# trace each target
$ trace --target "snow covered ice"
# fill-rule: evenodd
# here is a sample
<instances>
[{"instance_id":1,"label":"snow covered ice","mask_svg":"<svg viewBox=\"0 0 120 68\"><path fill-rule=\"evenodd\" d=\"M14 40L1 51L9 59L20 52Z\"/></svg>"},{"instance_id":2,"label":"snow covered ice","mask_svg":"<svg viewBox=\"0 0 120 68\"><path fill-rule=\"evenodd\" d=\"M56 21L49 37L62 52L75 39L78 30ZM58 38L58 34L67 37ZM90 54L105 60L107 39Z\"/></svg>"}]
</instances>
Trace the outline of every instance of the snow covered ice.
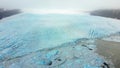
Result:
<instances>
[{"instance_id":1,"label":"snow covered ice","mask_svg":"<svg viewBox=\"0 0 120 68\"><path fill-rule=\"evenodd\" d=\"M1 67L3 64L3 68L7 62L7 67L4 68L26 68L23 66L28 66L28 68L34 68L34 67L38 68L47 68L45 67L44 66L44 62L46 66L46 63L50 64L51 61L38 62L36 59L44 60L32 53L40 52L40 54L43 53L42 55L46 55L47 52L44 50L48 50L53 48L53 51L56 47L63 46L61 45L71 42L73 46L75 42L78 39L86 38L91 39L103 37L120 31L119 27L120 25L120 21L112 19L100 17L87 15L68 14L67 15L63 14L34 14L26 13L22 13L20 14L0 20L0 57ZM82 54L80 58L79 56L76 60L71 59L67 61L66 61L65 57L68 56L62 52L61 54L63 58L64 56L63 62L62 62L52 66L55 67L60 64L62 64L65 60L66 62L62 65L59 66L62 68L66 65L69 67L70 68L71 66L72 65L67 65L68 64L72 62L84 61L83 60L79 58L87 59L83 62L85 63L80 63L81 64L81 68L100 68L99 66L103 63L104 59L98 55L93 51L92 52L87 51L88 48L84 49L84 47L80 46L77 47L80 48L80 54ZM99 62L101 63L97 65L93 65L90 63L88 63L92 60L97 63ZM22 61L19 61L13 58L17 58L18 57L22 57L21 60ZM84 57L88 55L93 58L90 59L86 57ZM34 66L29 67L28 65L29 65L32 63L36 63L32 65ZM102 59L99 61L94 61L97 59ZM52 52L54 56L54 53L56 54L58 51L57 52ZM72 50L68 50L68 52L72 52ZM33 57L37 58L33 60L32 59ZM27 61L23 64L25 65L21 64L25 61ZM40 67L39 66L39 64L43 64L43 66L40 65ZM49 57L49 53L48 56L50 60L51 58ZM65 48L63 47L63 49L67 49ZM79 67L79 63L77 64ZM83 53L81 52L86 51ZM60 49L59 49L57 50L62 50ZM77 51L74 52L77 53ZM38 65L38 66L36 65L37 63ZM94 47L93 50L95 49ZM93 66L95 67L90 67Z\"/></svg>"}]
</instances>

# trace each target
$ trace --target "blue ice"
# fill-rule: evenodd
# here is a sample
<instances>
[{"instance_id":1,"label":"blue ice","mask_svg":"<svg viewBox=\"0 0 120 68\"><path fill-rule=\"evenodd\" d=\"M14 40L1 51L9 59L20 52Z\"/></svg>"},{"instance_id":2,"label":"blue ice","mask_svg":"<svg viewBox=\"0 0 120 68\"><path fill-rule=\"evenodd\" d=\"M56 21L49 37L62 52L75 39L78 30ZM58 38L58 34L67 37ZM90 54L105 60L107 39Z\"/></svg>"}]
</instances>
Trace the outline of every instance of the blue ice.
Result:
<instances>
[{"instance_id":1,"label":"blue ice","mask_svg":"<svg viewBox=\"0 0 120 68\"><path fill-rule=\"evenodd\" d=\"M52 48L60 45L67 42L75 41L76 39L83 38L96 38L105 36L109 35L113 33L119 32L120 30L119 25L120 27L120 21L112 19L100 17L88 15L78 15L74 14L70 15L60 14L40 14L42 15L36 14L23 13L10 17L6 18L0 21L0 53L2 56L0 57L8 58L9 55L9 58L23 55L28 54L35 51L47 48Z\"/></svg>"}]
</instances>

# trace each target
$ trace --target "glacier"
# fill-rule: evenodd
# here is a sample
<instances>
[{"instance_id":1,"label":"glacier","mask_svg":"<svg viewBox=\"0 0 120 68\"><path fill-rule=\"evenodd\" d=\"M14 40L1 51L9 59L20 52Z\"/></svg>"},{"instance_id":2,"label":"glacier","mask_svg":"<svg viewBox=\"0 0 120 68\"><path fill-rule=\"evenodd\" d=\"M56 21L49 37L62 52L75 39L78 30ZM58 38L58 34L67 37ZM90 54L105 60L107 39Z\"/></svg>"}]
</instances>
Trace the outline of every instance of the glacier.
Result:
<instances>
[{"instance_id":1,"label":"glacier","mask_svg":"<svg viewBox=\"0 0 120 68\"><path fill-rule=\"evenodd\" d=\"M115 33L120 31L120 21L118 20L107 18L95 16L88 15L70 14L38 14L26 13L23 13L13 16L0 20L0 62L2 62L6 60L6 59L9 60L12 58L18 57L30 54L30 53L34 53L34 52L43 50L53 48L60 46L65 43L70 42L77 41L75 40L84 38L93 39L108 36ZM84 68L90 68L90 66L88 65ZM13 66L16 66L18 64L13 64Z\"/></svg>"}]
</instances>

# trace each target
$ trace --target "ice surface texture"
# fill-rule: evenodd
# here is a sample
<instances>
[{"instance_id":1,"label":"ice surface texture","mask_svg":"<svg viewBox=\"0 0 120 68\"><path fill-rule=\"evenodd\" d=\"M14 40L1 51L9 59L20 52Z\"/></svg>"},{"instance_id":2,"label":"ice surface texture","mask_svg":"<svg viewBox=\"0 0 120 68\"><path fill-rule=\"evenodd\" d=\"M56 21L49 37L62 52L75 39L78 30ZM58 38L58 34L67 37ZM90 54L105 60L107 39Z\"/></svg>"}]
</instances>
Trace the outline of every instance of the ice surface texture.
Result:
<instances>
[{"instance_id":1,"label":"ice surface texture","mask_svg":"<svg viewBox=\"0 0 120 68\"><path fill-rule=\"evenodd\" d=\"M107 18L97 17L98 16L82 15L75 15L55 14L45 14L41 15L33 14L24 13L4 19L0 21L0 60L3 61L7 58L8 59L10 58L19 56L24 55L29 53L34 52L38 50L43 50L41 49L56 47L62 44L67 42L74 41L77 39L82 38L94 38L106 36L116 32L118 32L120 31L119 27L120 25L120 21Z\"/></svg>"}]
</instances>

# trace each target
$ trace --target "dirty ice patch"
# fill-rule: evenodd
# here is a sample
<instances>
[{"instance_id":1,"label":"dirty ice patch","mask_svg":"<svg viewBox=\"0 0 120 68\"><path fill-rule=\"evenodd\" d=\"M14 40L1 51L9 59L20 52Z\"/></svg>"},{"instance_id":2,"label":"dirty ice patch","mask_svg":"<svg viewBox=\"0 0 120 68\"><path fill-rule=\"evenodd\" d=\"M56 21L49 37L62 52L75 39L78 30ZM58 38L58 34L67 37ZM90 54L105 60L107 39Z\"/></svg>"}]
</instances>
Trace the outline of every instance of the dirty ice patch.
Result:
<instances>
[{"instance_id":1,"label":"dirty ice patch","mask_svg":"<svg viewBox=\"0 0 120 68\"><path fill-rule=\"evenodd\" d=\"M103 40L108 41L120 42L120 36L109 36L111 37L103 38Z\"/></svg>"}]
</instances>

